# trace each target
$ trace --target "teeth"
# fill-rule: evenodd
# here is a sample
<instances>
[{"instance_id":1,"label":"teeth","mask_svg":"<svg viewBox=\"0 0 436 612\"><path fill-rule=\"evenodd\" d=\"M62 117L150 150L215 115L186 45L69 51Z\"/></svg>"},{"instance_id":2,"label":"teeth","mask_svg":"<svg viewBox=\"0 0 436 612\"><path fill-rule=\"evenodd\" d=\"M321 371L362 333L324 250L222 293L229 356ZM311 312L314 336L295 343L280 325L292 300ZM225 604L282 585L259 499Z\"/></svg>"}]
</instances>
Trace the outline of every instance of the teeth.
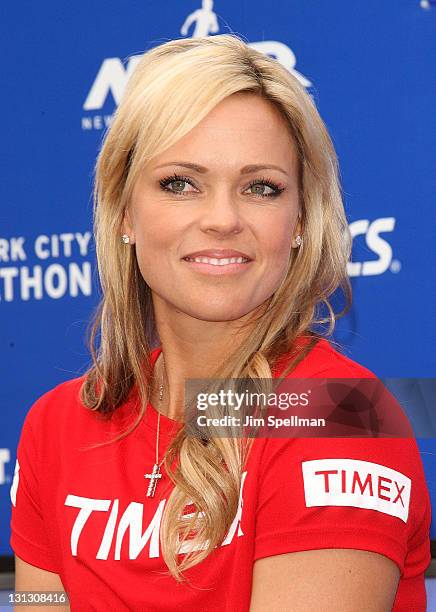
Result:
<instances>
[{"instance_id":1,"label":"teeth","mask_svg":"<svg viewBox=\"0 0 436 612\"><path fill-rule=\"evenodd\" d=\"M188 257L184 258L188 261L193 261L197 263L205 263L213 265L217 265L219 266L232 264L237 263L244 263L248 261L248 259L243 257L227 258L211 258L200 256L202 257L198 257L192 258Z\"/></svg>"}]
</instances>

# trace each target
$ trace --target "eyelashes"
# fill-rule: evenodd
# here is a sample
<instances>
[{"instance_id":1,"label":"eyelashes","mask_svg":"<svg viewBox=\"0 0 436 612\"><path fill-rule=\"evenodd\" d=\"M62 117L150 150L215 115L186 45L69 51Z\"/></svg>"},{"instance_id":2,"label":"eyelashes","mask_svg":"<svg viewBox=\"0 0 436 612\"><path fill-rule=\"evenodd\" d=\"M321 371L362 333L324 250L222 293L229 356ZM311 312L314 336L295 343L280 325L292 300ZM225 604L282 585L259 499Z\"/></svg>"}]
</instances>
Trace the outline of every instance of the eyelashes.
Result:
<instances>
[{"instance_id":1,"label":"eyelashes","mask_svg":"<svg viewBox=\"0 0 436 612\"><path fill-rule=\"evenodd\" d=\"M193 187L195 186L190 178L185 176L174 173L159 180L159 185L162 190L178 196L185 196L192 192L175 191L167 186L174 182L182 182L187 183ZM250 195L260 198L274 198L279 196L286 189L267 178L263 177L251 181L246 189L249 189L255 185L264 185L272 189L273 193L261 194L251 193Z\"/></svg>"}]
</instances>

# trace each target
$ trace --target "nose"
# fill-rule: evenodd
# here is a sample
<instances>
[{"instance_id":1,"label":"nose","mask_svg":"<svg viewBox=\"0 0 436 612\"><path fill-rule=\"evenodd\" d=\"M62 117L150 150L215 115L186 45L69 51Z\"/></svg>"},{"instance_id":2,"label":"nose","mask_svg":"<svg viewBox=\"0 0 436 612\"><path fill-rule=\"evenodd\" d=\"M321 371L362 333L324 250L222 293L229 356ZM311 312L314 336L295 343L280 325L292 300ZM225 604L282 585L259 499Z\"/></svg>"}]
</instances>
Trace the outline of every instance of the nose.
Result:
<instances>
[{"instance_id":1,"label":"nose","mask_svg":"<svg viewBox=\"0 0 436 612\"><path fill-rule=\"evenodd\" d=\"M241 216L240 205L232 195L231 191L223 188L210 195L207 199L207 203L205 202L200 221L200 229L205 232L212 231L225 235L231 233L241 232L243 225L243 220Z\"/></svg>"}]
</instances>

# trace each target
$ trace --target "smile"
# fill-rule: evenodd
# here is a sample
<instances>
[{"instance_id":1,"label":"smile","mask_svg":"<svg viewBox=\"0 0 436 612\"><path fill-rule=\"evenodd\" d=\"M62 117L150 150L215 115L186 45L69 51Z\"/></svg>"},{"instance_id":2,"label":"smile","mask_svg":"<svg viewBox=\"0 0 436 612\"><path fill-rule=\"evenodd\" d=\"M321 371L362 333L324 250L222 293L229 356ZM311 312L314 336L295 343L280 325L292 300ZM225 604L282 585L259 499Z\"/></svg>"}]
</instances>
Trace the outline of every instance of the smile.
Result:
<instances>
[{"instance_id":1,"label":"smile","mask_svg":"<svg viewBox=\"0 0 436 612\"><path fill-rule=\"evenodd\" d=\"M181 260L190 268L192 272L208 276L230 276L242 274L250 270L255 261L243 257L217 258L200 256L195 258L186 257Z\"/></svg>"},{"instance_id":2,"label":"smile","mask_svg":"<svg viewBox=\"0 0 436 612\"><path fill-rule=\"evenodd\" d=\"M191 258L186 256L185 260L190 262L203 263L212 265L217 266L221 266L233 264L241 264L246 263L250 260L242 257L234 258L217 258L199 257Z\"/></svg>"}]
</instances>

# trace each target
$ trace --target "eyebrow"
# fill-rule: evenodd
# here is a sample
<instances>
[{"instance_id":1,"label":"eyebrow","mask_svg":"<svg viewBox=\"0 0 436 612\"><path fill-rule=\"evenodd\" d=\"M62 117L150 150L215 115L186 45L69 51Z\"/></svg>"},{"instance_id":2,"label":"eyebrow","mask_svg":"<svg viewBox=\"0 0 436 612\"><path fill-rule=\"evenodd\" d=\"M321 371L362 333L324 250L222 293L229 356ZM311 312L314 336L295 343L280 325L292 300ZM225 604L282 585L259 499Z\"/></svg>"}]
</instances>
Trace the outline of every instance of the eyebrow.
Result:
<instances>
[{"instance_id":1,"label":"eyebrow","mask_svg":"<svg viewBox=\"0 0 436 612\"><path fill-rule=\"evenodd\" d=\"M289 174L279 166L272 164L250 164L252 165L247 165L241 168L240 173L242 175L251 173L266 169L275 169L281 172L287 176ZM180 161L174 161L172 162L168 162L158 166L154 169L170 166L175 166L182 167L194 170L200 173L207 173L209 169L196 163Z\"/></svg>"}]
</instances>

